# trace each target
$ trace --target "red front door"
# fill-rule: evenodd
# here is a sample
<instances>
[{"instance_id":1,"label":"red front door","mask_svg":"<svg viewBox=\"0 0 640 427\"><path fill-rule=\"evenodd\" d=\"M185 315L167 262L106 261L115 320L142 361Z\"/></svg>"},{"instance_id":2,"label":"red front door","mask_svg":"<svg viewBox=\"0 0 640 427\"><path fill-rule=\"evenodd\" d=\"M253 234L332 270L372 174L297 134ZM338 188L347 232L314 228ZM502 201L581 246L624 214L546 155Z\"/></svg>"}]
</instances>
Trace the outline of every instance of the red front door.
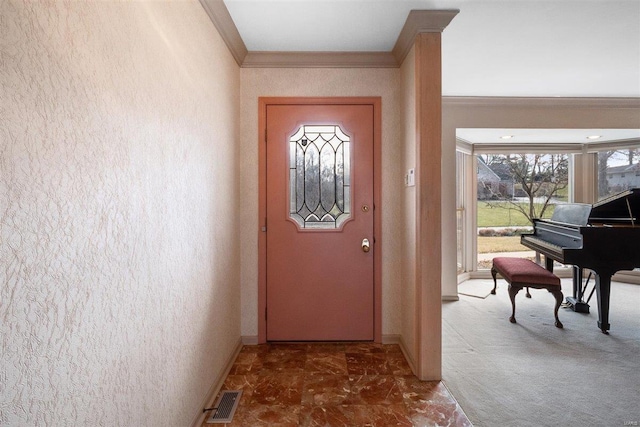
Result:
<instances>
[{"instance_id":1,"label":"red front door","mask_svg":"<svg viewBox=\"0 0 640 427\"><path fill-rule=\"evenodd\" d=\"M266 105L266 315L266 333L268 341L347 340L374 340L374 192L373 188L374 105L278 105Z\"/></svg>"}]
</instances>

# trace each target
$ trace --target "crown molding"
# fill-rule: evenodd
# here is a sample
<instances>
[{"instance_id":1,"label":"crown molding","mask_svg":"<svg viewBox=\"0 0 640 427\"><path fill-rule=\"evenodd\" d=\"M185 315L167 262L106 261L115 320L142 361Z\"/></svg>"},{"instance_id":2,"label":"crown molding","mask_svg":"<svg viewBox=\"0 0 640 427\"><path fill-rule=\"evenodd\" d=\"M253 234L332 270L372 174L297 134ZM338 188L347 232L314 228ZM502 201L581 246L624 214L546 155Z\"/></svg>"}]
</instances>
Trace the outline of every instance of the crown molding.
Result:
<instances>
[{"instance_id":1,"label":"crown molding","mask_svg":"<svg viewBox=\"0 0 640 427\"><path fill-rule=\"evenodd\" d=\"M219 33L239 66L241 67L247 55L248 51L236 26L232 19L230 14L223 0L200 0L201 4Z\"/></svg>"},{"instance_id":2,"label":"crown molding","mask_svg":"<svg viewBox=\"0 0 640 427\"><path fill-rule=\"evenodd\" d=\"M461 106L492 107L502 107L507 106L511 107L556 108L612 108L621 109L623 108L636 109L640 108L640 97L630 97L626 98L620 97L603 98L577 97L558 98L552 97L465 97L445 96L443 99L443 106Z\"/></svg>"},{"instance_id":3,"label":"crown molding","mask_svg":"<svg viewBox=\"0 0 640 427\"><path fill-rule=\"evenodd\" d=\"M472 144L473 149L472 154L504 154L505 152L520 153L529 153L533 154L538 153L542 154L563 153L567 153L578 154L583 152L583 148L586 144L576 143L541 143L529 142L531 143L507 144L496 144L476 143Z\"/></svg>"},{"instance_id":4,"label":"crown molding","mask_svg":"<svg viewBox=\"0 0 640 427\"><path fill-rule=\"evenodd\" d=\"M248 52L242 65L243 68L368 68L374 66L378 68L397 68L398 65L394 56L388 52Z\"/></svg>"},{"instance_id":5,"label":"crown molding","mask_svg":"<svg viewBox=\"0 0 640 427\"><path fill-rule=\"evenodd\" d=\"M388 52L270 52L248 51L223 0L200 0L200 2L229 49L239 66L243 68L398 68L403 62L413 45L417 34L427 32L442 32L460 10L411 10L392 51Z\"/></svg>"},{"instance_id":6,"label":"crown molding","mask_svg":"<svg viewBox=\"0 0 640 427\"><path fill-rule=\"evenodd\" d=\"M456 150L469 154L475 155L482 154L503 154L507 152L516 153L529 153L533 154L538 153L546 154L559 153L581 154L590 153L596 153L600 151L629 149L636 148L640 145L640 139L630 139L611 141L603 143L541 143L500 144L470 143L460 138L456 138Z\"/></svg>"},{"instance_id":7,"label":"crown molding","mask_svg":"<svg viewBox=\"0 0 640 427\"><path fill-rule=\"evenodd\" d=\"M430 32L437 32L441 34L451 21L460 11L456 9L448 9L446 10L411 10L399 35L392 52L396 59L398 66L400 66L413 46L416 36L421 33Z\"/></svg>"}]
</instances>

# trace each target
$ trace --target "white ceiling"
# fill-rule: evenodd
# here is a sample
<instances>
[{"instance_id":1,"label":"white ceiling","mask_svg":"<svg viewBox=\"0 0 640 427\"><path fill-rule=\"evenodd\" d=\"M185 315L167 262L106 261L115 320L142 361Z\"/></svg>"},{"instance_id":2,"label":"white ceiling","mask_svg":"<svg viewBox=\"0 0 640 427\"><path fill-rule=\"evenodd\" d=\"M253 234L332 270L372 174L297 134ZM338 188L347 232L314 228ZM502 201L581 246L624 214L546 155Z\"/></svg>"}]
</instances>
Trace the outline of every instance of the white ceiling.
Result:
<instances>
[{"instance_id":1,"label":"white ceiling","mask_svg":"<svg viewBox=\"0 0 640 427\"><path fill-rule=\"evenodd\" d=\"M250 51L391 51L411 9L460 9L459 13L445 30L442 37L443 96L594 97L640 97L640 0L324 0L224 0L244 42Z\"/></svg>"},{"instance_id":2,"label":"white ceiling","mask_svg":"<svg viewBox=\"0 0 640 427\"><path fill-rule=\"evenodd\" d=\"M246 46L249 51L391 51L411 9L460 9L459 13L442 34L443 96L561 97L640 97L640 0L294 0L223 0ZM458 136L472 143L584 143L636 139L640 138L640 130L586 129L458 129ZM589 135L602 135L601 139L590 141L585 138ZM504 141L498 137L509 134L515 137Z\"/></svg>"}]
</instances>

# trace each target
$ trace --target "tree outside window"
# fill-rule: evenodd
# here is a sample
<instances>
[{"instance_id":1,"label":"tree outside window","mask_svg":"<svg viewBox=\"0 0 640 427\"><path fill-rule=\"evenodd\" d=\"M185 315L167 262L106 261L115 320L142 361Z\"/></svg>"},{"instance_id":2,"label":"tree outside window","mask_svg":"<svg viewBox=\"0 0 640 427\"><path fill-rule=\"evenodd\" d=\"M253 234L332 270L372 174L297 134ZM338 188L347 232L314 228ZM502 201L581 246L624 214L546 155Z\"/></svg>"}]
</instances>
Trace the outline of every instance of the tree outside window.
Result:
<instances>
[{"instance_id":1,"label":"tree outside window","mask_svg":"<svg viewBox=\"0 0 640 427\"><path fill-rule=\"evenodd\" d=\"M529 224L533 224L533 219L551 216L555 203L567 202L568 172L568 154L493 154L479 156L478 200L487 200L487 204L493 208L512 210L526 219ZM485 179L481 179L480 170L485 171L484 175ZM493 176L485 170L493 171ZM495 224L499 225L512 225L510 224ZM493 180L486 177L493 177Z\"/></svg>"},{"instance_id":2,"label":"tree outside window","mask_svg":"<svg viewBox=\"0 0 640 427\"><path fill-rule=\"evenodd\" d=\"M536 255L530 249L520 244L520 234L531 233L534 218L547 218L551 216L556 204L566 202L569 176L568 154L509 154L481 155L477 157L478 166L477 185L478 191L477 216L478 228L478 269L490 268L491 259L497 254L519 252L520 257L533 259Z\"/></svg>"}]
</instances>

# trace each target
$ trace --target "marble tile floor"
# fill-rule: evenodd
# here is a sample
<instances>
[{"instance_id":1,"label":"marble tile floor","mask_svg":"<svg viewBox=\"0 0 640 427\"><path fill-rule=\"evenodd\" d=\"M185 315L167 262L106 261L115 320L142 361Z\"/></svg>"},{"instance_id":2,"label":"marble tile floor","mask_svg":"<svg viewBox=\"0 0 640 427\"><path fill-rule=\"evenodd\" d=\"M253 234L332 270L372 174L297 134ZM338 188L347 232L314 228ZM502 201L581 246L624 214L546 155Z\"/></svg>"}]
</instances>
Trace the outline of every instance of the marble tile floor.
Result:
<instances>
[{"instance_id":1,"label":"marble tile floor","mask_svg":"<svg viewBox=\"0 0 640 427\"><path fill-rule=\"evenodd\" d=\"M276 427L293 426L355 426L361 427L414 426L472 426L467 417L442 382L421 382L414 376L399 346L370 343L294 343L290 344L268 344L243 347L222 386L222 390L244 390L232 423L224 426ZM224 425L204 423L202 427Z\"/></svg>"}]
</instances>

